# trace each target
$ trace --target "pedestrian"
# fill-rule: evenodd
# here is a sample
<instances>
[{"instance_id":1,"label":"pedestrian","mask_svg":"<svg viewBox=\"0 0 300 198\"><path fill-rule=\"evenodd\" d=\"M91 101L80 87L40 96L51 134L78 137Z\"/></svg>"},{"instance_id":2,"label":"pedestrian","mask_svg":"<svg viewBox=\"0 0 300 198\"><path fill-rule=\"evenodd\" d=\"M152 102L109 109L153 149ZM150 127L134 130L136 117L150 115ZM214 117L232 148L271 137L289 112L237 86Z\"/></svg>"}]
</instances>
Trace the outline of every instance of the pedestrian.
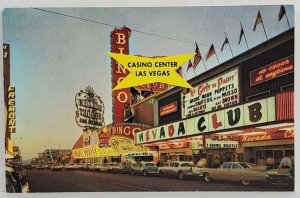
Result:
<instances>
[{"instance_id":1,"label":"pedestrian","mask_svg":"<svg viewBox=\"0 0 300 198\"><path fill-rule=\"evenodd\" d=\"M291 156L289 153L289 155L283 158L282 159L279 166L279 169L283 168L287 168L292 169L293 168L292 163Z\"/></svg>"}]
</instances>

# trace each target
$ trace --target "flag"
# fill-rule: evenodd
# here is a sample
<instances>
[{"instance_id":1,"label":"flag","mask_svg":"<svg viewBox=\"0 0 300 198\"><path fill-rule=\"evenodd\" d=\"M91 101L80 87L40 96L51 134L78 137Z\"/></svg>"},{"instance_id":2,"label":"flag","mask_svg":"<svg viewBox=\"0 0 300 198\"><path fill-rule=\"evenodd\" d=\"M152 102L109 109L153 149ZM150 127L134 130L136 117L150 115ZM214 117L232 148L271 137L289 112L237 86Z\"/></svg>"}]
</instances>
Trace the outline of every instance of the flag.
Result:
<instances>
[{"instance_id":1,"label":"flag","mask_svg":"<svg viewBox=\"0 0 300 198\"><path fill-rule=\"evenodd\" d=\"M187 73L189 69L193 67L191 60L190 59L187 67Z\"/></svg>"},{"instance_id":2,"label":"flag","mask_svg":"<svg viewBox=\"0 0 300 198\"><path fill-rule=\"evenodd\" d=\"M180 67L175 71L182 77L183 77L183 74L182 67Z\"/></svg>"},{"instance_id":3,"label":"flag","mask_svg":"<svg viewBox=\"0 0 300 198\"><path fill-rule=\"evenodd\" d=\"M286 13L285 8L283 5L282 5L281 4L280 10L278 16L279 20L279 22Z\"/></svg>"},{"instance_id":4,"label":"flag","mask_svg":"<svg viewBox=\"0 0 300 198\"><path fill-rule=\"evenodd\" d=\"M216 53L214 47L214 45L212 44L207 54L206 59L207 60L214 54Z\"/></svg>"},{"instance_id":5,"label":"flag","mask_svg":"<svg viewBox=\"0 0 300 198\"><path fill-rule=\"evenodd\" d=\"M197 43L196 42L196 46L195 53L196 53L194 57L193 65L193 69L195 69L200 62L202 58L202 57L199 50Z\"/></svg>"},{"instance_id":6,"label":"flag","mask_svg":"<svg viewBox=\"0 0 300 198\"><path fill-rule=\"evenodd\" d=\"M239 40L238 44L240 44L242 37L243 35L244 37L244 31L242 26L241 24L241 29L240 33Z\"/></svg>"},{"instance_id":7,"label":"flag","mask_svg":"<svg viewBox=\"0 0 300 198\"><path fill-rule=\"evenodd\" d=\"M222 45L221 51L223 51L224 45L229 43L227 36L226 36L225 40Z\"/></svg>"},{"instance_id":8,"label":"flag","mask_svg":"<svg viewBox=\"0 0 300 198\"><path fill-rule=\"evenodd\" d=\"M264 23L262 22L262 18L261 15L259 10L257 16L253 30L254 32L256 30L256 26L261 23Z\"/></svg>"}]
</instances>

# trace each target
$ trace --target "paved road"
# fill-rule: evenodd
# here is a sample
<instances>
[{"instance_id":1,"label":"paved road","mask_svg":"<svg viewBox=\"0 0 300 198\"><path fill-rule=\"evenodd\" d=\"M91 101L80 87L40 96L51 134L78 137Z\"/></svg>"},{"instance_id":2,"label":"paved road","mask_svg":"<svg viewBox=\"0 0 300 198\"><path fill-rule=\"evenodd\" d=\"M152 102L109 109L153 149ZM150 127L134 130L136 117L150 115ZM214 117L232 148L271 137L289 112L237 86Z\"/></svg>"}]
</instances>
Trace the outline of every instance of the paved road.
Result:
<instances>
[{"instance_id":1,"label":"paved road","mask_svg":"<svg viewBox=\"0 0 300 198\"><path fill-rule=\"evenodd\" d=\"M292 190L292 188L286 185L272 185L257 183L246 187L236 182L225 182L215 181L211 183L206 183L199 179L190 179L180 180L173 178L146 177L127 174L119 174L94 172L82 171L78 170L74 171L62 171L40 170L31 169L27 171L28 175L27 179L30 186L31 192L109 192L156 191L283 191Z\"/></svg>"}]
</instances>

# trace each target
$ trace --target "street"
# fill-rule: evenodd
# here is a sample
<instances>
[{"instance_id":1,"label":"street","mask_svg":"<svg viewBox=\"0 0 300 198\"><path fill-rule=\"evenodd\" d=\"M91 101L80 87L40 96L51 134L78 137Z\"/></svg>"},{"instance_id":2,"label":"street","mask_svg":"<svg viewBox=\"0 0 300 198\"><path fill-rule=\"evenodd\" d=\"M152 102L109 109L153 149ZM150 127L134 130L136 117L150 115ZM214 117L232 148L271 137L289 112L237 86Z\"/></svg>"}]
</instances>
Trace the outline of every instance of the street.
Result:
<instances>
[{"instance_id":1,"label":"street","mask_svg":"<svg viewBox=\"0 0 300 198\"><path fill-rule=\"evenodd\" d=\"M29 169L27 173L27 179L29 183L31 192L131 192L154 191L289 191L293 190L292 187L285 185L273 184L253 183L248 186L242 186L239 182L212 181L211 183L206 183L201 179L190 178L182 180L174 178L162 178L151 176L147 177L130 175L131 174L119 174L96 172L83 171L79 170L71 171L59 171L43 170Z\"/></svg>"}]
</instances>

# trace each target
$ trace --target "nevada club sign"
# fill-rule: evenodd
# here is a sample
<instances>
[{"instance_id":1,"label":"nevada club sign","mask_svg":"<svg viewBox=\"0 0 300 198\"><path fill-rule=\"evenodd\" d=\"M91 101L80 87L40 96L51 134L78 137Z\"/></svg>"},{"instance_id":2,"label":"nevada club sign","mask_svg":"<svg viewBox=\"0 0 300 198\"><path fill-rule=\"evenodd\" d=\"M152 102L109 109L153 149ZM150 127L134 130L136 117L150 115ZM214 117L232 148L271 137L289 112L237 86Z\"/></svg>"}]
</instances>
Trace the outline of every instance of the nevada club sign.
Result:
<instances>
[{"instance_id":1,"label":"nevada club sign","mask_svg":"<svg viewBox=\"0 0 300 198\"><path fill-rule=\"evenodd\" d=\"M209 113L199 116L183 120L169 124L153 128L148 130L144 130L136 133L135 140L136 144L140 144L163 140L165 140L194 135L204 134L210 132L220 131L223 130L236 128L244 126L250 126L255 124L264 123L268 122L275 121L275 97L268 97L270 98L263 99L256 101Z\"/></svg>"}]
</instances>

